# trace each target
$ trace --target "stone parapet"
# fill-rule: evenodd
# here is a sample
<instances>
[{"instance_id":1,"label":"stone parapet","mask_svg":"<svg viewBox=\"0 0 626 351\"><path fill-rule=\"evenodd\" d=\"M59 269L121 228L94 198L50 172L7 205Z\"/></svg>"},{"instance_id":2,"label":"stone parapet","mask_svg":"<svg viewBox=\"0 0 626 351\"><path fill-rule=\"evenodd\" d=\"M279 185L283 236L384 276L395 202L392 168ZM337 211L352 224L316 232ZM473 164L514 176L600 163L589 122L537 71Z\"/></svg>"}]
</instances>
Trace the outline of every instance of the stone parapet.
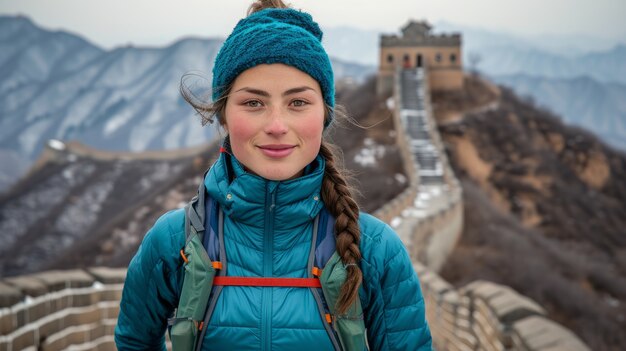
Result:
<instances>
[{"instance_id":1,"label":"stone parapet","mask_svg":"<svg viewBox=\"0 0 626 351\"><path fill-rule=\"evenodd\" d=\"M429 37L407 38L400 37L396 35L382 35L380 43L381 47L392 47L396 46L403 47L428 46L451 46L456 47L460 46L462 40L460 34L451 34L453 35L430 36Z\"/></svg>"},{"instance_id":2,"label":"stone parapet","mask_svg":"<svg viewBox=\"0 0 626 351\"><path fill-rule=\"evenodd\" d=\"M545 351L565 350L582 351L590 350L576 335L562 326L548 319L545 310L533 300L519 294L509 287L486 281L475 281L459 289L453 287L438 275L420 263L414 262L414 268L420 278L420 282L425 301L426 314L436 348L442 350L480 350L491 351L500 350Z\"/></svg>"},{"instance_id":3,"label":"stone parapet","mask_svg":"<svg viewBox=\"0 0 626 351\"><path fill-rule=\"evenodd\" d=\"M126 269L116 269L97 267L86 270L50 271L24 276L8 278L0 282L0 351L29 349L46 350L79 349L90 350L115 350L112 335L117 318Z\"/></svg>"},{"instance_id":4,"label":"stone parapet","mask_svg":"<svg viewBox=\"0 0 626 351\"><path fill-rule=\"evenodd\" d=\"M384 205L372 214L386 223L390 223L393 218L400 216L403 210L412 205L417 195L420 182L418 174L418 166L414 159L410 150L409 145L404 128L400 119L400 93L399 95L400 88L399 83L396 79L393 83L393 101L394 109L393 118L396 131L396 145L398 146L408 180L408 187L396 197Z\"/></svg>"}]
</instances>

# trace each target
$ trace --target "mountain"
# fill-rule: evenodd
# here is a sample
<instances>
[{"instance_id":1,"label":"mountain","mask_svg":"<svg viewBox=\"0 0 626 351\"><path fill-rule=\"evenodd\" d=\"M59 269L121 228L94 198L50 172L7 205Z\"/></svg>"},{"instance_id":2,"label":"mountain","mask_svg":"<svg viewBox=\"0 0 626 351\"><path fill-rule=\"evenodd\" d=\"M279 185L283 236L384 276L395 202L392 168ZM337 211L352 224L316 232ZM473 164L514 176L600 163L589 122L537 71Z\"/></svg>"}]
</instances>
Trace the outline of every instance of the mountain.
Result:
<instances>
[{"instance_id":1,"label":"mountain","mask_svg":"<svg viewBox=\"0 0 626 351\"><path fill-rule=\"evenodd\" d=\"M48 139L75 140L103 150L136 151L171 149L194 146L215 138L215 127L202 128L194 110L183 100L179 92L181 77L185 76L184 83L201 98L209 97L212 65L223 40L188 38L179 40L164 48L139 48L128 46L106 51L73 34L61 31L53 32L41 29L25 17L0 16L0 118L0 191L4 189L26 170L42 150ZM371 67L346 62L333 58L336 79L349 78L361 82L375 70Z\"/></svg>"},{"instance_id":2,"label":"mountain","mask_svg":"<svg viewBox=\"0 0 626 351\"><path fill-rule=\"evenodd\" d=\"M616 148L626 150L626 72L626 45L594 38L559 36L525 38L476 28L441 23L436 26L437 31L461 31L463 35L463 46L466 70L474 68L495 82L509 86L519 95L530 98L541 106L561 116L564 122L583 127L591 131ZM469 56L474 54L480 57L476 67L471 67Z\"/></svg>"},{"instance_id":3,"label":"mountain","mask_svg":"<svg viewBox=\"0 0 626 351\"><path fill-rule=\"evenodd\" d=\"M573 78L581 76L588 76L601 82L626 84L626 45L619 44L609 51L590 53L573 57L568 57L542 51L538 49L508 46L499 46L465 51L466 55L473 53L480 55L479 70L488 75L527 74L551 78Z\"/></svg>"},{"instance_id":4,"label":"mountain","mask_svg":"<svg viewBox=\"0 0 626 351\"><path fill-rule=\"evenodd\" d=\"M364 65L371 66L374 68L378 66L379 49L378 46L381 31L359 29L346 26L332 27L324 28L323 44L330 56L346 61L358 63Z\"/></svg>"},{"instance_id":5,"label":"mountain","mask_svg":"<svg viewBox=\"0 0 626 351\"><path fill-rule=\"evenodd\" d=\"M626 155L609 147L590 133L580 128L566 125L558 117L519 98L508 88L485 83L481 80L469 77L462 92L433 92L434 111L452 168L462 184L464 204L464 226L462 235L441 272L445 279L458 287L480 278L506 285L540 303L554 320L570 328L594 350L622 350L626 344L626 335L622 332L626 313L626 192Z\"/></svg>"},{"instance_id":6,"label":"mountain","mask_svg":"<svg viewBox=\"0 0 626 351\"><path fill-rule=\"evenodd\" d=\"M573 78L581 76L589 76L601 82L613 82L626 83L626 41L618 42L580 36L561 36L525 37L468 26L462 26L440 21L434 28L437 32L460 32L463 36L464 63L466 68L470 68L469 55L474 54L481 56L477 67L481 72L490 76L500 75L523 74L553 78Z\"/></svg>"},{"instance_id":7,"label":"mountain","mask_svg":"<svg viewBox=\"0 0 626 351\"><path fill-rule=\"evenodd\" d=\"M520 74L515 75L492 76L494 81L500 84L508 86L515 90L518 95L530 97L537 104L552 111L562 117L564 121L570 124L577 125L594 132L606 142L619 149L626 150L626 88L626 84L616 83L602 83L592 78L585 76L574 78L550 78Z\"/></svg>"},{"instance_id":8,"label":"mountain","mask_svg":"<svg viewBox=\"0 0 626 351\"><path fill-rule=\"evenodd\" d=\"M11 164L6 160L17 159L24 160L20 166L30 163L37 157L48 139L77 140L102 149L140 151L156 149L170 149L195 145L213 139L213 128L201 128L193 112L181 99L178 89L181 76L191 70L210 72L210 64L219 48L220 40L183 39L163 49L126 47L105 51L70 33L43 30L24 17L5 17L0 17L1 40L0 117L0 175L12 174Z\"/></svg>"}]
</instances>

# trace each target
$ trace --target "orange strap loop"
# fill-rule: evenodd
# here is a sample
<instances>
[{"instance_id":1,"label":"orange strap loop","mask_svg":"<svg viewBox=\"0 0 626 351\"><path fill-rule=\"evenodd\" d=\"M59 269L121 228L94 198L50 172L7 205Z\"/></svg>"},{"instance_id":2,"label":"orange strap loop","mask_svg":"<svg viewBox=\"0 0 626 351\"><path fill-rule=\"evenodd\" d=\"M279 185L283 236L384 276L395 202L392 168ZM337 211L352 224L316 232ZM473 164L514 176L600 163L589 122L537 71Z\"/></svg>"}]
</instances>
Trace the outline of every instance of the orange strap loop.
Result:
<instances>
[{"instance_id":1,"label":"orange strap loop","mask_svg":"<svg viewBox=\"0 0 626 351\"><path fill-rule=\"evenodd\" d=\"M317 267L313 267L312 272L313 275L317 277L320 277L322 274L322 269L321 269Z\"/></svg>"},{"instance_id":2,"label":"orange strap loop","mask_svg":"<svg viewBox=\"0 0 626 351\"><path fill-rule=\"evenodd\" d=\"M218 261L212 261L212 265L214 269L219 270L221 270L223 266L222 267L222 262Z\"/></svg>"},{"instance_id":3,"label":"orange strap loop","mask_svg":"<svg viewBox=\"0 0 626 351\"><path fill-rule=\"evenodd\" d=\"M180 252L180 254L183 259L185 263L188 263L189 261L184 252L184 249L181 249Z\"/></svg>"}]
</instances>

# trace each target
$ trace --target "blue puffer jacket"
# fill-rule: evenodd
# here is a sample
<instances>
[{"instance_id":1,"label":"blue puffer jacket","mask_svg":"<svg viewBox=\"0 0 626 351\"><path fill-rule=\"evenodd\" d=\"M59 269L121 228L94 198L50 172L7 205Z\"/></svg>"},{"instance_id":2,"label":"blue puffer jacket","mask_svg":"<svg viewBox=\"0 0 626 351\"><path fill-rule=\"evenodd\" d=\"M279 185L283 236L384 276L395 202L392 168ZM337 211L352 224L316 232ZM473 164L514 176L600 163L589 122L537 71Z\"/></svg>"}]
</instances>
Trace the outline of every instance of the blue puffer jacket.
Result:
<instances>
[{"instance_id":1,"label":"blue puffer jacket","mask_svg":"<svg viewBox=\"0 0 626 351\"><path fill-rule=\"evenodd\" d=\"M307 277L307 259L311 243L312 222L323 206L319 194L324 171L324 160L320 156L307 168L304 176L288 181L269 181L246 172L234 157L222 154L207 174L205 184L209 195L218 202L224 211L224 241L228 265L227 275L263 277ZM360 214L363 283L359 292L363 308L370 350L431 350L431 337L425 318L424 303L417 278L406 250L398 237L389 226L367 214ZM332 345L310 290L299 288L270 288L226 286L219 297L203 343L203 350L333 350ZM129 266L114 337L119 350L163 350L167 318L171 316L178 302L183 277L182 260L179 253L185 242L183 209L166 212L147 234ZM229 182L228 163L234 174L234 180Z\"/></svg>"}]
</instances>

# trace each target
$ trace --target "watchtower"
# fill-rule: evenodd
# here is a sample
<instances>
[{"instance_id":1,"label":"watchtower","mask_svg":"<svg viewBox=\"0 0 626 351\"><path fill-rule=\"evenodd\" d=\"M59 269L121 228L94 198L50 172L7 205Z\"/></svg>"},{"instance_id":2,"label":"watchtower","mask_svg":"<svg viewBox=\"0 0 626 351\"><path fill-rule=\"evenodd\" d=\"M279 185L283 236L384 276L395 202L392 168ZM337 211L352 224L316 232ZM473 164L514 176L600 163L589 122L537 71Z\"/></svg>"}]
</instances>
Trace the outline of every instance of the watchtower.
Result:
<instances>
[{"instance_id":1,"label":"watchtower","mask_svg":"<svg viewBox=\"0 0 626 351\"><path fill-rule=\"evenodd\" d=\"M462 39L459 33L435 35L431 32L432 26L425 21L411 21L401 29L402 35L381 35L378 81L378 94L387 94L392 90L394 73L398 67L410 68L421 67L427 68L431 90L454 90L462 88L463 84L462 54L461 47Z\"/></svg>"}]
</instances>

